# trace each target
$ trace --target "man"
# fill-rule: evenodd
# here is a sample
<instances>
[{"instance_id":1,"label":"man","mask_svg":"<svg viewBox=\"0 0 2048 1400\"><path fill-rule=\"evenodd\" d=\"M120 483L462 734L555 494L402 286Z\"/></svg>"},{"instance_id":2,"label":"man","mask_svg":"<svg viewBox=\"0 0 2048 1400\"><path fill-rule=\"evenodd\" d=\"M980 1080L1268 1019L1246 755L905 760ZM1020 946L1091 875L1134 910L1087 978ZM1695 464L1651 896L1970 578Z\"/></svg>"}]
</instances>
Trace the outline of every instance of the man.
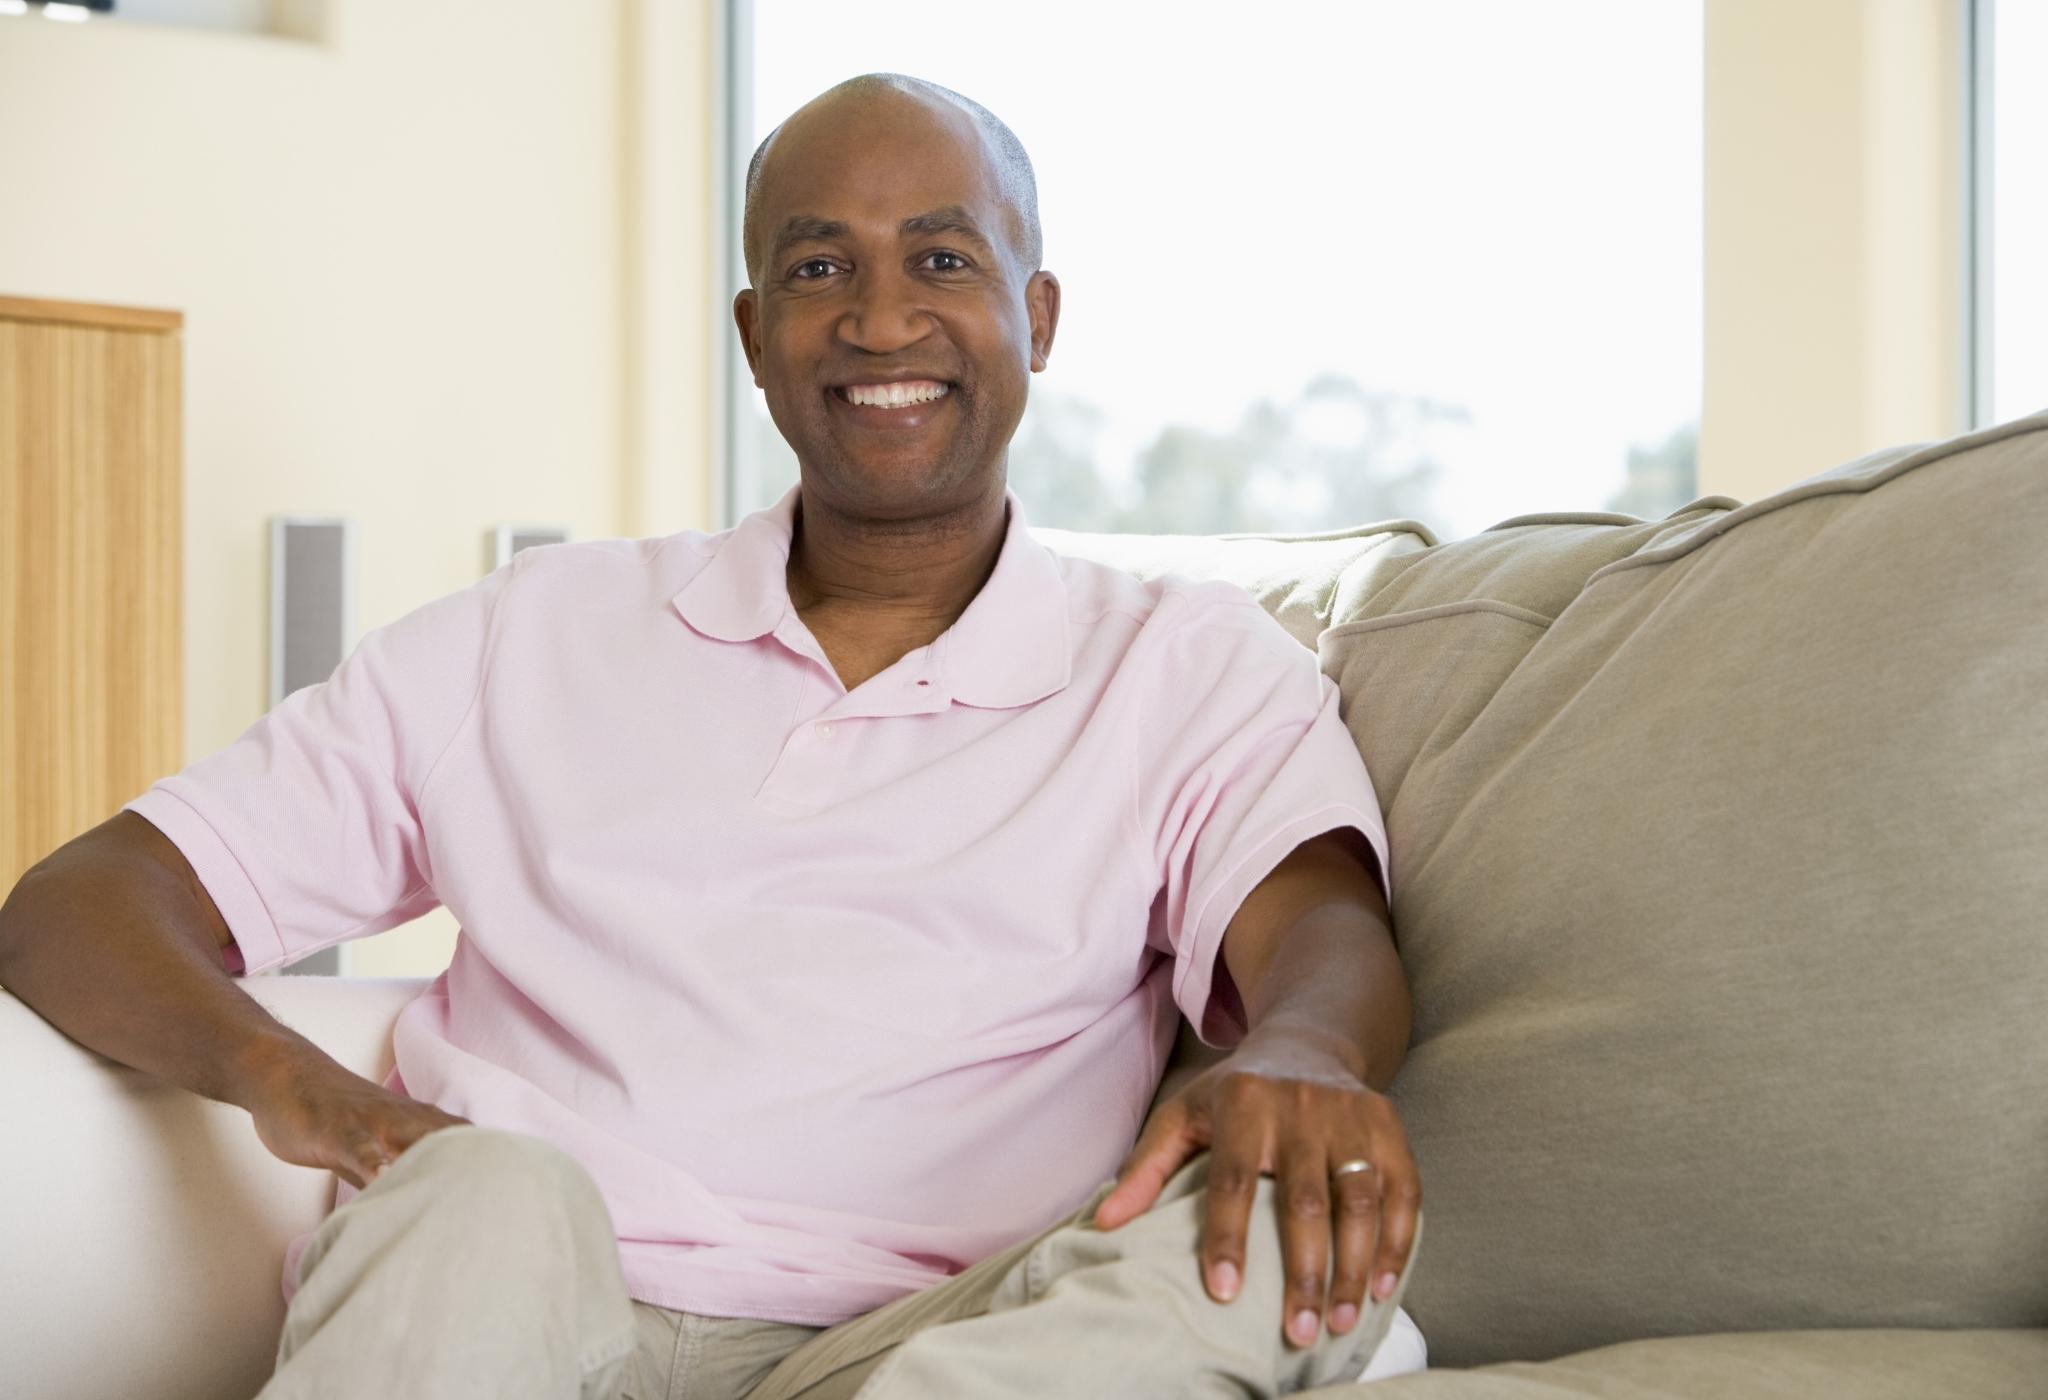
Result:
<instances>
[{"instance_id":1,"label":"man","mask_svg":"<svg viewBox=\"0 0 2048 1400\"><path fill-rule=\"evenodd\" d=\"M1410 1011L1378 881L1387 851L1373 790L1312 658L1239 590L1061 560L1031 539L1005 477L1007 445L1055 337L1061 289L1040 263L1035 186L1016 138L982 108L942 88L883 74L828 91L769 136L750 173L744 231L751 284L734 307L748 362L801 466L801 486L730 531L540 549L368 636L328 682L292 695L227 749L165 780L26 875L0 914L0 980L64 1031L106 1054L248 1110L276 1156L340 1175L337 1209L286 1258L287 1319L269 1395L1176 1396L1223 1384L1264 1395L1349 1375L1386 1330L1419 1226L1417 1173L1384 1090L1404 1054ZM387 1084L362 1081L267 1015L229 979L392 926L442 902L463 921L453 964L399 1019ZM1142 1119L1180 1013L1228 1055Z\"/></svg>"}]
</instances>

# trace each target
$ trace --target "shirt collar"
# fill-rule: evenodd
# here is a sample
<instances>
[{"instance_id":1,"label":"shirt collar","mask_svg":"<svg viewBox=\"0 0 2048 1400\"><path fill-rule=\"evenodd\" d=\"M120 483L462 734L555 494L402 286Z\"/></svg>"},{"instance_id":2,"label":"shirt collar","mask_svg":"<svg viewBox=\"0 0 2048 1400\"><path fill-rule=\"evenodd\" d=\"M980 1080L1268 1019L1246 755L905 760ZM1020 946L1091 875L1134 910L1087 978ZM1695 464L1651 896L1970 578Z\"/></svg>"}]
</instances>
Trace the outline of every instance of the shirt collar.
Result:
<instances>
[{"instance_id":1,"label":"shirt collar","mask_svg":"<svg viewBox=\"0 0 2048 1400\"><path fill-rule=\"evenodd\" d=\"M1070 682L1072 663L1065 582L1058 558L1029 532L1021 501L1006 487L1007 526L1003 545L991 575L957 620L932 644L932 660L938 687L946 698L979 707L1006 708L1032 703L1062 689ZM801 483L770 507L747 515L727 534L710 561L672 597L672 604L691 627L716 639L733 642L755 640L774 631L795 613L788 595L786 571Z\"/></svg>"}]
</instances>

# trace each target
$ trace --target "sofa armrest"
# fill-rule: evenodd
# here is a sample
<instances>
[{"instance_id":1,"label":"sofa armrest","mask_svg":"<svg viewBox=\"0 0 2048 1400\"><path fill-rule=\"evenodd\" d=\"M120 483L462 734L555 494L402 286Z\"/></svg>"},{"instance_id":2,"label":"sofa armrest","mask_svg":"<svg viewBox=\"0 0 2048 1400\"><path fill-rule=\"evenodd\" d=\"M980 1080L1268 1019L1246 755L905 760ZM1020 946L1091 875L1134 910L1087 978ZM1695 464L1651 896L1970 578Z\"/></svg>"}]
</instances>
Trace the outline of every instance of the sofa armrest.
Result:
<instances>
[{"instance_id":1,"label":"sofa armrest","mask_svg":"<svg viewBox=\"0 0 2048 1400\"><path fill-rule=\"evenodd\" d=\"M161 1397L253 1395L270 1372L283 1315L279 1272L289 1239L314 1227L332 1206L335 1178L329 1173L282 1163L262 1146L245 1111L200 1097L87 1050L0 989L0 1121L8 1125L7 1208L0 1215L0 1316L6 1317L0 1362L10 1393L41 1396L144 1394ZM276 1016L356 1072L378 1080L390 1069L390 1030L399 1010L427 986L426 980L256 977L240 984Z\"/></svg>"}]
</instances>

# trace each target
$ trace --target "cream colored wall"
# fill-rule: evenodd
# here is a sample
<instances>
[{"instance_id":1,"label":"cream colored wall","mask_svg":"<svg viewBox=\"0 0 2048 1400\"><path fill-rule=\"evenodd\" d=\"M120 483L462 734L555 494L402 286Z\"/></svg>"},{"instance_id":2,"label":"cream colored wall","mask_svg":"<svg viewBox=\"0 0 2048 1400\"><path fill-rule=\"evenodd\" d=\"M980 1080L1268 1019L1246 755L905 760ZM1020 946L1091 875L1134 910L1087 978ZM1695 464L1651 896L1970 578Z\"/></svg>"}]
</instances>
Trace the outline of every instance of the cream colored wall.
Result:
<instances>
[{"instance_id":1,"label":"cream colored wall","mask_svg":"<svg viewBox=\"0 0 2048 1400\"><path fill-rule=\"evenodd\" d=\"M722 39L717 4L706 0L626 0L623 11L623 63L625 239L626 455L625 531L634 535L662 534L719 520L714 462L720 357L733 332L722 292L717 221L731 217L714 195L721 172Z\"/></svg>"},{"instance_id":2,"label":"cream colored wall","mask_svg":"<svg viewBox=\"0 0 2048 1400\"><path fill-rule=\"evenodd\" d=\"M566 524L575 538L668 532L708 521L704 422L711 399L699 261L709 264L699 180L709 168L707 10L695 1L329 0L321 43L134 24L0 20L0 293L181 309L185 314L186 761L228 744L266 708L266 517L279 512L336 513L358 522L358 633L474 581L485 570L484 533L499 521ZM442 911L347 949L349 971L382 975L437 972L453 949L454 920ZM696 319L664 329L660 380L628 371L634 347L675 316ZM681 129L645 141L633 136L654 92ZM643 235L648 209L682 270L646 292L664 247ZM669 186L628 190L634 158L665 159Z\"/></svg>"},{"instance_id":3,"label":"cream colored wall","mask_svg":"<svg viewBox=\"0 0 2048 1400\"><path fill-rule=\"evenodd\" d=\"M265 519L276 511L345 513L360 527L359 631L475 579L486 528L501 520L564 522L576 536L657 534L712 522L713 344L729 331L713 273L715 32L709 0L329 0L320 43L134 25L0 20L0 293L178 308L186 313L187 751L194 758L230 742L265 705ZM1706 239L1702 489L1750 499L1874 448L1962 429L1958 0L1711 0L1706 7ZM455 925L443 911L348 949L351 971L384 975L429 973L445 963Z\"/></svg>"},{"instance_id":4,"label":"cream colored wall","mask_svg":"<svg viewBox=\"0 0 2048 1400\"><path fill-rule=\"evenodd\" d=\"M1873 449L1965 431L1963 239L1965 202L1962 61L1963 16L1960 0L1710 0L1705 7L1705 104L1704 369L1700 489L1751 500Z\"/></svg>"}]
</instances>

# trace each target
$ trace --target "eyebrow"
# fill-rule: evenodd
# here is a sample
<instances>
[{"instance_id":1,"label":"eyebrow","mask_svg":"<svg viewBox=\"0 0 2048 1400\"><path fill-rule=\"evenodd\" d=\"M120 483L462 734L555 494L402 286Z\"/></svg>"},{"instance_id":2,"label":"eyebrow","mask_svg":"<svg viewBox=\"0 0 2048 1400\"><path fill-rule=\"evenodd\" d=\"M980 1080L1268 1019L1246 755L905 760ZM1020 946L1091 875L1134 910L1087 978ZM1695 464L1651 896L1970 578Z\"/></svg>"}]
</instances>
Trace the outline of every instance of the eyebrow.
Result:
<instances>
[{"instance_id":1,"label":"eyebrow","mask_svg":"<svg viewBox=\"0 0 2048 1400\"><path fill-rule=\"evenodd\" d=\"M963 206L950 204L904 219L899 226L899 233L910 237L949 233L960 235L976 243L985 251L993 250L989 240ZM811 215L793 215L781 225L771 247L769 261L778 261L789 248L799 243L845 239L851 231L847 223Z\"/></svg>"}]
</instances>

